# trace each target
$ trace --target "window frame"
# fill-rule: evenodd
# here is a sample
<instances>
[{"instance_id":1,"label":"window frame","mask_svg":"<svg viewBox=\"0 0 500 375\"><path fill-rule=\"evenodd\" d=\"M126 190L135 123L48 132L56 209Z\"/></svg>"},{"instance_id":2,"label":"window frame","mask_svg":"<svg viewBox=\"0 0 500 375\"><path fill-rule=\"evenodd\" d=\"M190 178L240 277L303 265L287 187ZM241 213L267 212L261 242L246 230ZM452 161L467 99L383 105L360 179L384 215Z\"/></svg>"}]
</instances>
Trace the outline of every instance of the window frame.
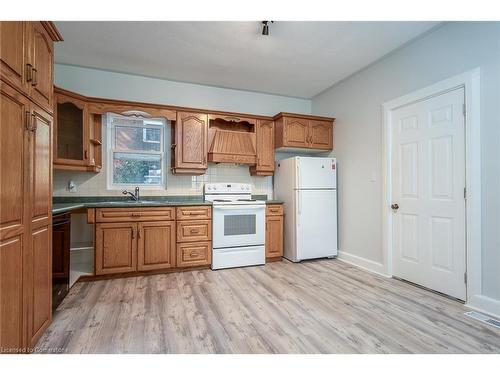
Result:
<instances>
[{"instance_id":1,"label":"window frame","mask_svg":"<svg viewBox=\"0 0 500 375\"><path fill-rule=\"evenodd\" d=\"M113 118L137 119L133 117L108 112L105 116L106 136L107 140L106 145L106 152L107 158L106 162L107 176L107 190L118 190L133 189L137 186L144 190L166 190L167 176L167 156L165 151L166 147L166 132L167 124L165 119L161 118L138 118L143 121L143 125L131 124L120 124L119 127L123 127L142 128L144 135L144 130L151 127L160 129L160 151L127 151L116 149L116 125L111 123ZM141 183L116 183L113 181L114 167L114 153L144 155L158 155L160 158L161 180L159 184L154 185ZM157 143L155 142L146 142L149 143ZM148 123L149 120L153 123Z\"/></svg>"}]
</instances>

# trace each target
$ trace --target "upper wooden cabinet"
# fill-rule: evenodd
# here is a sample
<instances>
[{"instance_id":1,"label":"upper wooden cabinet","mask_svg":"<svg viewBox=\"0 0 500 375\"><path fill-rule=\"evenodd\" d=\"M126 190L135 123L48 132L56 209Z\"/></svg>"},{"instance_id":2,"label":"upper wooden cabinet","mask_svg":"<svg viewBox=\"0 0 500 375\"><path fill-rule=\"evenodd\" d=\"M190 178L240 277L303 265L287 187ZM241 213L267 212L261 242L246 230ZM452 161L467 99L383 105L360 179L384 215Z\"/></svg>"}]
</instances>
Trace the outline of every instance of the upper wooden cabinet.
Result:
<instances>
[{"instance_id":1,"label":"upper wooden cabinet","mask_svg":"<svg viewBox=\"0 0 500 375\"><path fill-rule=\"evenodd\" d=\"M256 148L257 156L256 165L250 167L250 173L253 175L267 176L273 174L274 170L274 122L270 120L258 120L256 131L256 141L257 145Z\"/></svg>"},{"instance_id":2,"label":"upper wooden cabinet","mask_svg":"<svg viewBox=\"0 0 500 375\"><path fill-rule=\"evenodd\" d=\"M286 113L280 113L274 117L275 123L275 147L279 149L301 149L305 151L317 151L315 152L329 151L333 149L333 125L334 119L325 117L292 114Z\"/></svg>"},{"instance_id":3,"label":"upper wooden cabinet","mask_svg":"<svg viewBox=\"0 0 500 375\"><path fill-rule=\"evenodd\" d=\"M175 124L172 127L174 143L172 145L172 172L176 174L186 174L195 175L204 174L207 168L208 138L208 114L184 112L178 111Z\"/></svg>"},{"instance_id":4,"label":"upper wooden cabinet","mask_svg":"<svg viewBox=\"0 0 500 375\"><path fill-rule=\"evenodd\" d=\"M1 45L1 73L2 79L9 83L36 103L43 109L52 114L53 109L53 42L63 40L51 22L41 22L1 21L0 25Z\"/></svg>"},{"instance_id":5,"label":"upper wooden cabinet","mask_svg":"<svg viewBox=\"0 0 500 375\"><path fill-rule=\"evenodd\" d=\"M81 171L91 171L96 172L100 171L101 165L101 114L91 115L89 112L89 105L86 97L55 87L54 92L54 111L55 119L54 140L53 144L54 148L54 169L59 169Z\"/></svg>"},{"instance_id":6,"label":"upper wooden cabinet","mask_svg":"<svg viewBox=\"0 0 500 375\"><path fill-rule=\"evenodd\" d=\"M29 40L28 36L29 30L29 22L19 21L4 21L0 23L0 47L1 75L2 79L10 83L21 92L29 93L29 84L26 78L28 72L29 50Z\"/></svg>"},{"instance_id":7,"label":"upper wooden cabinet","mask_svg":"<svg viewBox=\"0 0 500 375\"><path fill-rule=\"evenodd\" d=\"M29 24L31 25L31 43L30 52L31 74L27 75L32 87L31 96L34 101L47 111L52 112L53 106L53 42L44 26L39 22L34 22Z\"/></svg>"}]
</instances>

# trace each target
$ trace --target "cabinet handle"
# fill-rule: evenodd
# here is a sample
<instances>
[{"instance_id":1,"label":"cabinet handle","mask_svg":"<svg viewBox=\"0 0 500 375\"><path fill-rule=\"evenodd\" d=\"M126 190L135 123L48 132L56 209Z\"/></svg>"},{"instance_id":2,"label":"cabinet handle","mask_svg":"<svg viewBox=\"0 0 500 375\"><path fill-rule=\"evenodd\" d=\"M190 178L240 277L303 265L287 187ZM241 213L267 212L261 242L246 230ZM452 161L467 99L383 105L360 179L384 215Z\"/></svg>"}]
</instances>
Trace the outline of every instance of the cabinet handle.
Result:
<instances>
[{"instance_id":1,"label":"cabinet handle","mask_svg":"<svg viewBox=\"0 0 500 375\"><path fill-rule=\"evenodd\" d=\"M135 231L136 230L132 229L132 239L135 239Z\"/></svg>"},{"instance_id":2,"label":"cabinet handle","mask_svg":"<svg viewBox=\"0 0 500 375\"><path fill-rule=\"evenodd\" d=\"M141 236L141 229L139 229L138 232L138 237L140 240Z\"/></svg>"},{"instance_id":3,"label":"cabinet handle","mask_svg":"<svg viewBox=\"0 0 500 375\"><path fill-rule=\"evenodd\" d=\"M199 233L199 230L197 229L191 229L190 232L191 234L195 234Z\"/></svg>"},{"instance_id":4,"label":"cabinet handle","mask_svg":"<svg viewBox=\"0 0 500 375\"><path fill-rule=\"evenodd\" d=\"M208 163L206 161L206 156L204 156L203 163L204 164Z\"/></svg>"},{"instance_id":5,"label":"cabinet handle","mask_svg":"<svg viewBox=\"0 0 500 375\"><path fill-rule=\"evenodd\" d=\"M193 257L198 256L198 252L194 251L193 250L190 254L190 257Z\"/></svg>"},{"instance_id":6,"label":"cabinet handle","mask_svg":"<svg viewBox=\"0 0 500 375\"><path fill-rule=\"evenodd\" d=\"M84 159L87 160L88 158L88 152L86 149L84 152Z\"/></svg>"},{"instance_id":7,"label":"cabinet handle","mask_svg":"<svg viewBox=\"0 0 500 375\"><path fill-rule=\"evenodd\" d=\"M36 68L32 68L33 73L32 82L32 86L35 87L36 87L38 83L37 78L37 70Z\"/></svg>"},{"instance_id":8,"label":"cabinet handle","mask_svg":"<svg viewBox=\"0 0 500 375\"><path fill-rule=\"evenodd\" d=\"M30 111L26 111L26 117L25 130L30 131L31 131L31 121L30 121L32 117L31 116Z\"/></svg>"},{"instance_id":9,"label":"cabinet handle","mask_svg":"<svg viewBox=\"0 0 500 375\"><path fill-rule=\"evenodd\" d=\"M272 209L269 211L274 212L279 212L279 209Z\"/></svg>"},{"instance_id":10,"label":"cabinet handle","mask_svg":"<svg viewBox=\"0 0 500 375\"><path fill-rule=\"evenodd\" d=\"M27 70L26 73L26 80L27 82L31 82L33 79L33 74L32 70L33 68L32 64L28 63L26 65Z\"/></svg>"},{"instance_id":11,"label":"cabinet handle","mask_svg":"<svg viewBox=\"0 0 500 375\"><path fill-rule=\"evenodd\" d=\"M34 113L32 113L31 116L32 120L31 122L31 126L30 130L34 133L36 132L37 128L36 118L36 114Z\"/></svg>"},{"instance_id":12,"label":"cabinet handle","mask_svg":"<svg viewBox=\"0 0 500 375\"><path fill-rule=\"evenodd\" d=\"M134 217L139 217L142 215L139 213L132 213L131 216Z\"/></svg>"}]
</instances>

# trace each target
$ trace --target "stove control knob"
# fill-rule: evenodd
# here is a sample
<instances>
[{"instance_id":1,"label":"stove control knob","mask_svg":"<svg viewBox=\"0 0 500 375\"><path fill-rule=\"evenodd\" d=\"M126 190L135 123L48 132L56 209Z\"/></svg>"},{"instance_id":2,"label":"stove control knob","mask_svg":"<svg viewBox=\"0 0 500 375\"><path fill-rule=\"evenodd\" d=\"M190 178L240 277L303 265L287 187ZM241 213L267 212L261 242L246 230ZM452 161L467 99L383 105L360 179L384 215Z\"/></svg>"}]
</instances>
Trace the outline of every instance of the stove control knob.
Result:
<instances>
[{"instance_id":1,"label":"stove control knob","mask_svg":"<svg viewBox=\"0 0 500 375\"><path fill-rule=\"evenodd\" d=\"M213 190L216 190L217 189L215 185L213 188Z\"/></svg>"},{"instance_id":2,"label":"stove control knob","mask_svg":"<svg viewBox=\"0 0 500 375\"><path fill-rule=\"evenodd\" d=\"M246 190L250 190L250 187L248 186L246 186Z\"/></svg>"}]
</instances>

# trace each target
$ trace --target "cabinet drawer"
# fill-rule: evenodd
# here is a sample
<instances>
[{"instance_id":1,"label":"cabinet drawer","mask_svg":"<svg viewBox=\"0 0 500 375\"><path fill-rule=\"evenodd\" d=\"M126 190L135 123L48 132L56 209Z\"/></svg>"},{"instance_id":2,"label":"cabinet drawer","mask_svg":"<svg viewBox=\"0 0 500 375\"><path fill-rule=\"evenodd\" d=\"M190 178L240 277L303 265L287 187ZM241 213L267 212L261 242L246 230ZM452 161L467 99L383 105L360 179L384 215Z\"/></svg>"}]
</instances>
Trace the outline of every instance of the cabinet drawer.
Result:
<instances>
[{"instance_id":1,"label":"cabinet drawer","mask_svg":"<svg viewBox=\"0 0 500 375\"><path fill-rule=\"evenodd\" d=\"M197 243L182 243L177 245L177 267L187 267L194 266L211 265L212 242L199 242Z\"/></svg>"},{"instance_id":2,"label":"cabinet drawer","mask_svg":"<svg viewBox=\"0 0 500 375\"><path fill-rule=\"evenodd\" d=\"M159 221L174 220L174 208L156 207L134 208L112 208L96 209L96 222L125 222L148 221Z\"/></svg>"},{"instance_id":3,"label":"cabinet drawer","mask_svg":"<svg viewBox=\"0 0 500 375\"><path fill-rule=\"evenodd\" d=\"M187 206L185 207L177 207L176 212L176 216L177 220L184 220L205 219L211 219L211 206Z\"/></svg>"},{"instance_id":4,"label":"cabinet drawer","mask_svg":"<svg viewBox=\"0 0 500 375\"><path fill-rule=\"evenodd\" d=\"M177 223L177 242L187 242L210 241L211 239L211 220L195 220L193 221L181 221Z\"/></svg>"},{"instance_id":5,"label":"cabinet drawer","mask_svg":"<svg viewBox=\"0 0 500 375\"><path fill-rule=\"evenodd\" d=\"M266 215L269 216L282 216L283 214L283 206L281 205L270 205L266 206Z\"/></svg>"}]
</instances>

